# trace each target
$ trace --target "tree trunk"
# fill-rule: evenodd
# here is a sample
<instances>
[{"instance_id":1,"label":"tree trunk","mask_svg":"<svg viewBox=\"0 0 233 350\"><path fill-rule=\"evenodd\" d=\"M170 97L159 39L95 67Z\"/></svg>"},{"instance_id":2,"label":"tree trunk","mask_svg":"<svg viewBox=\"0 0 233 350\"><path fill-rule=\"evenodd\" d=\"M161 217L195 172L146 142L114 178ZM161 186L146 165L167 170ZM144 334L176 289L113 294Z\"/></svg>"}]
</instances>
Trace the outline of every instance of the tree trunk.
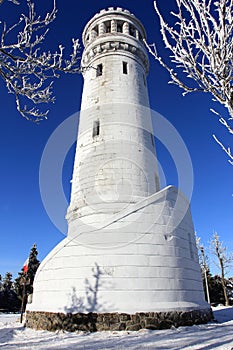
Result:
<instances>
[{"instance_id":1,"label":"tree trunk","mask_svg":"<svg viewBox=\"0 0 233 350\"><path fill-rule=\"evenodd\" d=\"M223 289L225 301L225 306L229 306L229 299L227 295L227 290L225 281L224 268L223 260L224 259L220 258L219 259L221 270L221 281Z\"/></svg>"}]
</instances>

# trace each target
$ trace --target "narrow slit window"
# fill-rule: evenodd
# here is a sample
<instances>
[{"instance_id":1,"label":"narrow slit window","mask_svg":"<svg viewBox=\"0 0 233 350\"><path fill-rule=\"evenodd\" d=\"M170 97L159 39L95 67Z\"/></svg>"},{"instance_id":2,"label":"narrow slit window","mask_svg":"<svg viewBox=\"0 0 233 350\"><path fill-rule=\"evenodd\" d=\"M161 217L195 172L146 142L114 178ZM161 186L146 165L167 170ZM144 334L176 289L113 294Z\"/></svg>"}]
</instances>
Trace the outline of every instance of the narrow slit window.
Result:
<instances>
[{"instance_id":1,"label":"narrow slit window","mask_svg":"<svg viewBox=\"0 0 233 350\"><path fill-rule=\"evenodd\" d=\"M189 245L190 255L192 259L194 258L194 254L193 249L191 235L189 231L188 235L188 239Z\"/></svg>"},{"instance_id":2,"label":"narrow slit window","mask_svg":"<svg viewBox=\"0 0 233 350\"><path fill-rule=\"evenodd\" d=\"M97 66L96 75L97 77L102 75L103 73L103 65L102 64L98 64Z\"/></svg>"},{"instance_id":3,"label":"narrow slit window","mask_svg":"<svg viewBox=\"0 0 233 350\"><path fill-rule=\"evenodd\" d=\"M146 86L146 79L144 74L143 73L143 78L144 86Z\"/></svg>"},{"instance_id":4,"label":"narrow slit window","mask_svg":"<svg viewBox=\"0 0 233 350\"><path fill-rule=\"evenodd\" d=\"M151 142L154 148L155 145L154 142L154 136L151 132L150 136L151 134Z\"/></svg>"},{"instance_id":5,"label":"narrow slit window","mask_svg":"<svg viewBox=\"0 0 233 350\"><path fill-rule=\"evenodd\" d=\"M93 135L92 133L93 138L99 135L100 131L100 124L99 120L95 120L97 121L94 121L93 126Z\"/></svg>"},{"instance_id":6,"label":"narrow slit window","mask_svg":"<svg viewBox=\"0 0 233 350\"><path fill-rule=\"evenodd\" d=\"M123 74L128 74L128 63L127 62L123 62Z\"/></svg>"}]
</instances>

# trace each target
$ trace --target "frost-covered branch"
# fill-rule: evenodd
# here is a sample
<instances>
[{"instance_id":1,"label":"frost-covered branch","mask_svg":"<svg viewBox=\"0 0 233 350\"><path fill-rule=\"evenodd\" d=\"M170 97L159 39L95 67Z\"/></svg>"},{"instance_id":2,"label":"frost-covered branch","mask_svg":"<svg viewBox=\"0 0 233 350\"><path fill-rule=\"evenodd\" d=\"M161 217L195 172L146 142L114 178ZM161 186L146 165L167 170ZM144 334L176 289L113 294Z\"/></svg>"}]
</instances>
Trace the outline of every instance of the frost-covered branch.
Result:
<instances>
[{"instance_id":1,"label":"frost-covered branch","mask_svg":"<svg viewBox=\"0 0 233 350\"><path fill-rule=\"evenodd\" d=\"M223 144L217 137L216 135L213 135L214 140L217 142L224 152L228 155L229 159L228 160L231 165L233 165L233 154L230 147L231 146L225 147Z\"/></svg>"},{"instance_id":2,"label":"frost-covered branch","mask_svg":"<svg viewBox=\"0 0 233 350\"><path fill-rule=\"evenodd\" d=\"M233 0L176 0L177 10L171 13L174 20L171 26L165 19L158 6L159 0L154 0L154 7L160 21L161 32L165 47L169 49L171 53L171 60L170 64L165 62L159 55L155 44L150 45L145 42L149 51L154 57L169 73L171 78L171 82L177 85L184 90L184 94L191 92L201 91L211 93L214 99L223 105L227 110L229 114L229 118L224 118L220 116L219 120L221 124L225 126L228 131L233 135L233 127L232 123L233 119ZM232 153L224 145L222 148L228 155L231 158ZM161 7L163 3L161 0Z\"/></svg>"},{"instance_id":3,"label":"frost-covered branch","mask_svg":"<svg viewBox=\"0 0 233 350\"><path fill-rule=\"evenodd\" d=\"M36 105L55 101L52 93L53 79L59 77L60 72L69 73L80 73L79 41L73 38L73 50L68 59L64 57L64 48L61 44L58 51L54 53L47 51L42 51L42 46L48 32L49 25L55 20L57 11L56 6L56 0L53 1L53 9L43 17L37 15L34 4L32 0L27 0L28 13L21 15L17 23L8 27L6 23L2 23L2 30L0 34L0 75L5 82L9 92L15 94L17 108L21 115L27 119L37 122L47 117L48 110L44 112L34 106ZM20 4L15 0L8 0L16 4ZM30 108L27 104L32 105Z\"/></svg>"}]
</instances>

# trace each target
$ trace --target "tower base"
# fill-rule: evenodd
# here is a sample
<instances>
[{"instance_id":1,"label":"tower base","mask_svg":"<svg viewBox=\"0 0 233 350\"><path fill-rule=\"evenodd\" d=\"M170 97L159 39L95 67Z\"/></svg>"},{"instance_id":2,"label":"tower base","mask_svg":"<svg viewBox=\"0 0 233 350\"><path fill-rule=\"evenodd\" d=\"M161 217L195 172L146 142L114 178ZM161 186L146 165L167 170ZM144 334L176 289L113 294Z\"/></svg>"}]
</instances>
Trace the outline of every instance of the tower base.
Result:
<instances>
[{"instance_id":1,"label":"tower base","mask_svg":"<svg viewBox=\"0 0 233 350\"><path fill-rule=\"evenodd\" d=\"M51 331L64 330L69 332L80 331L92 332L99 331L121 331L125 330L132 331L137 331L141 329L150 329L154 330L159 329L167 329L172 327L189 326L206 323L213 319L212 309L208 309L187 311L154 312L147 312L131 314L121 313L86 313L88 314L80 313L71 314L42 312L27 312L26 326L38 330L47 330Z\"/></svg>"},{"instance_id":2,"label":"tower base","mask_svg":"<svg viewBox=\"0 0 233 350\"><path fill-rule=\"evenodd\" d=\"M91 217L87 215L86 220L92 220L92 224L88 225L78 218L72 221L68 237L52 250L40 265L34 280L32 303L27 305L27 318L26 325L38 329L56 330L56 329L93 331L100 330L130 330L144 328L168 328L172 326L189 325L208 322L212 316L210 306L205 301L191 215L188 201L179 193L175 187L170 186L125 208L103 223L99 220L102 227L97 227L99 213Z\"/></svg>"}]
</instances>

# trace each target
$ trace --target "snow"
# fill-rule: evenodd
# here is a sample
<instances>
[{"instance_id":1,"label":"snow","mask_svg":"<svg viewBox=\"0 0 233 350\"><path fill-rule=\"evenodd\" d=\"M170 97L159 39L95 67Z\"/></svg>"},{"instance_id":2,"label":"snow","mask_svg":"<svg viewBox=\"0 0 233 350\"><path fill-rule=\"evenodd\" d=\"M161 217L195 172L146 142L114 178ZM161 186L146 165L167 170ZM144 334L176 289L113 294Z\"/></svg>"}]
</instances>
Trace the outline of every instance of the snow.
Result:
<instances>
[{"instance_id":1,"label":"snow","mask_svg":"<svg viewBox=\"0 0 233 350\"><path fill-rule=\"evenodd\" d=\"M86 333L82 332L72 333L59 331L54 333L46 331L37 331L27 328L20 324L19 320L20 316L13 314L0 314L0 349L15 350L21 349L40 350L54 349L59 350L98 350L115 349L119 350L128 349L132 350L147 349L161 349L166 350L170 349L177 350L190 350L194 349L199 350L213 350L229 350L233 349L233 307L220 307L213 308L215 318L219 322L212 322L205 325L197 325L190 327L186 327L172 328L168 330L160 330L156 331L148 330L142 330L135 332L129 332L125 331L119 332L108 331L93 333Z\"/></svg>"}]
</instances>

